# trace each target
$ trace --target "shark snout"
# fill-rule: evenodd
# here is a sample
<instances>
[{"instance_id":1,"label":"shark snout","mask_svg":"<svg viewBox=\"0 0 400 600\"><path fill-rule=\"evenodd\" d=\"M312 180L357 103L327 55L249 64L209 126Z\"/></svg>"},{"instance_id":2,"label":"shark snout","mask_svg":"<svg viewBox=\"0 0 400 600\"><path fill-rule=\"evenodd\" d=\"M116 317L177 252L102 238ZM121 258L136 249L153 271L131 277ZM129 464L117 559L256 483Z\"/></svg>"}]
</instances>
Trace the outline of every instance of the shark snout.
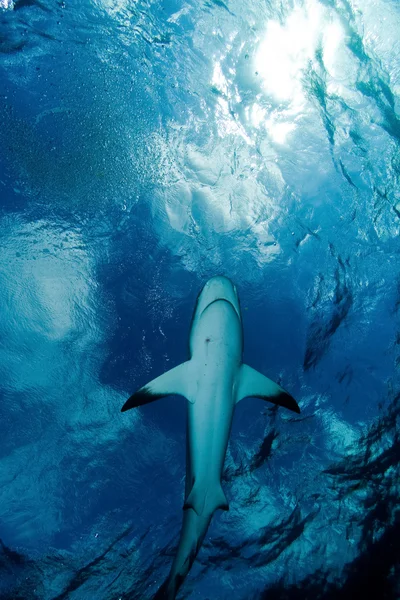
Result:
<instances>
[{"instance_id":1,"label":"shark snout","mask_svg":"<svg viewBox=\"0 0 400 600\"><path fill-rule=\"evenodd\" d=\"M199 298L198 309L201 313L211 304L219 300L224 300L230 303L234 308L240 319L240 311L238 295L235 285L225 276L215 276L208 280L204 286Z\"/></svg>"}]
</instances>

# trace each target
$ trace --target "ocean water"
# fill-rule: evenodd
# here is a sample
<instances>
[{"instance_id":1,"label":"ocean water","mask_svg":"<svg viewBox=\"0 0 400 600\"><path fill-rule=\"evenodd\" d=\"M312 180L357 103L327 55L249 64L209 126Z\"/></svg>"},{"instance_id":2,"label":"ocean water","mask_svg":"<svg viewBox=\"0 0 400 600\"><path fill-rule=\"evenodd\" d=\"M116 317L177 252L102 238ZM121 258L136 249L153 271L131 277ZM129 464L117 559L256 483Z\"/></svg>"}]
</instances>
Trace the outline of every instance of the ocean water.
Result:
<instances>
[{"instance_id":1,"label":"ocean water","mask_svg":"<svg viewBox=\"0 0 400 600\"><path fill-rule=\"evenodd\" d=\"M399 427L400 401L400 4L395 0L0 0L0 599L5 600L151 600L171 567L181 525L185 467L185 400L171 397L126 414L119 411L128 396L144 383L186 359L191 316L198 291L210 275L225 274L237 284L243 313L246 362L284 385L300 403L301 416L254 399L238 404L222 480L231 509L218 512L178 598L192 600L400 598Z\"/></svg>"}]
</instances>

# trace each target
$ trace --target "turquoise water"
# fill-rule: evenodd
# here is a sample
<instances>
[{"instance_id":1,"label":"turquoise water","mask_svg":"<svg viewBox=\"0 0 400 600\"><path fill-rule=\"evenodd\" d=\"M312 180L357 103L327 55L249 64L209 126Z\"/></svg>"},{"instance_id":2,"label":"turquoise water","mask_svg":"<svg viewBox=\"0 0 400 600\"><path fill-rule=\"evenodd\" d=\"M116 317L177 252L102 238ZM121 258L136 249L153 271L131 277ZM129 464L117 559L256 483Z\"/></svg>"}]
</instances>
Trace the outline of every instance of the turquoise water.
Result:
<instances>
[{"instance_id":1,"label":"turquoise water","mask_svg":"<svg viewBox=\"0 0 400 600\"><path fill-rule=\"evenodd\" d=\"M241 300L245 339L244 360L286 387L300 403L300 417L254 400L238 404L225 465L224 486L231 511L216 513L202 549L178 597L194 599L354 598L371 592L375 598L400 598L399 474L400 250L400 5L394 1L235 1L163 2L116 0L0 0L0 539L0 599L151 599L170 569L181 525L185 467L185 402L172 397L123 415L119 411L128 396L147 381L185 360L190 321L197 293L207 278L222 272L236 283Z\"/></svg>"}]
</instances>

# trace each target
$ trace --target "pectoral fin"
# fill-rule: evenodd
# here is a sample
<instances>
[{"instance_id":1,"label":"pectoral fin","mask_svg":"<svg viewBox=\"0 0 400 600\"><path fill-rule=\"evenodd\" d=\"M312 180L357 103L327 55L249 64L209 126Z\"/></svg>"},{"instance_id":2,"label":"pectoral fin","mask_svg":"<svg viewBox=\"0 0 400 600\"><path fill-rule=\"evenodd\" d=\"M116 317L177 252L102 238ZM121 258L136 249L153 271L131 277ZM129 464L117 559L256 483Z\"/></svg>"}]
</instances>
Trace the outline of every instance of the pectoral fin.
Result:
<instances>
[{"instance_id":1,"label":"pectoral fin","mask_svg":"<svg viewBox=\"0 0 400 600\"><path fill-rule=\"evenodd\" d=\"M153 380L145 386L141 388L128 399L122 407L121 412L150 403L160 398L170 395L180 395L186 397L192 404L194 401L190 394L190 360L170 370Z\"/></svg>"},{"instance_id":2,"label":"pectoral fin","mask_svg":"<svg viewBox=\"0 0 400 600\"><path fill-rule=\"evenodd\" d=\"M240 368L237 395L237 402L247 397L257 397L266 400L300 414L300 409L293 397L277 384L246 364L242 364Z\"/></svg>"}]
</instances>

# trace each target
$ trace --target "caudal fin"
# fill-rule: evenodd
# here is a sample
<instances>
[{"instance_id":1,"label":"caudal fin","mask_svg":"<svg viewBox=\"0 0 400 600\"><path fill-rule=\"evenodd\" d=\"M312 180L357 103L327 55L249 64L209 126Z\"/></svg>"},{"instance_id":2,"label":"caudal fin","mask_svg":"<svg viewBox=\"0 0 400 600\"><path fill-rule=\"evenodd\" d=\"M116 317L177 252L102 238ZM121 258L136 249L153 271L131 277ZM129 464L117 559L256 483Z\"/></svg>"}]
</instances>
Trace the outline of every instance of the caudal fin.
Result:
<instances>
[{"instance_id":1,"label":"caudal fin","mask_svg":"<svg viewBox=\"0 0 400 600\"><path fill-rule=\"evenodd\" d=\"M199 517L204 513L211 515L218 509L229 510L229 506L224 492L222 489L220 482L218 482L212 485L204 486L201 481L195 481L193 487L184 504L183 509L186 510L190 508L193 509Z\"/></svg>"},{"instance_id":2,"label":"caudal fin","mask_svg":"<svg viewBox=\"0 0 400 600\"><path fill-rule=\"evenodd\" d=\"M161 586L156 593L153 598L153 600L175 600L176 595L172 590L168 590L169 586L168 585L168 580L166 580Z\"/></svg>"},{"instance_id":3,"label":"caudal fin","mask_svg":"<svg viewBox=\"0 0 400 600\"><path fill-rule=\"evenodd\" d=\"M175 600L176 596L193 564L208 528L212 515L205 512L200 517L193 509L184 510L183 517L183 523L180 538L176 555L172 565L170 573L167 579L161 586L152 600Z\"/></svg>"}]
</instances>

